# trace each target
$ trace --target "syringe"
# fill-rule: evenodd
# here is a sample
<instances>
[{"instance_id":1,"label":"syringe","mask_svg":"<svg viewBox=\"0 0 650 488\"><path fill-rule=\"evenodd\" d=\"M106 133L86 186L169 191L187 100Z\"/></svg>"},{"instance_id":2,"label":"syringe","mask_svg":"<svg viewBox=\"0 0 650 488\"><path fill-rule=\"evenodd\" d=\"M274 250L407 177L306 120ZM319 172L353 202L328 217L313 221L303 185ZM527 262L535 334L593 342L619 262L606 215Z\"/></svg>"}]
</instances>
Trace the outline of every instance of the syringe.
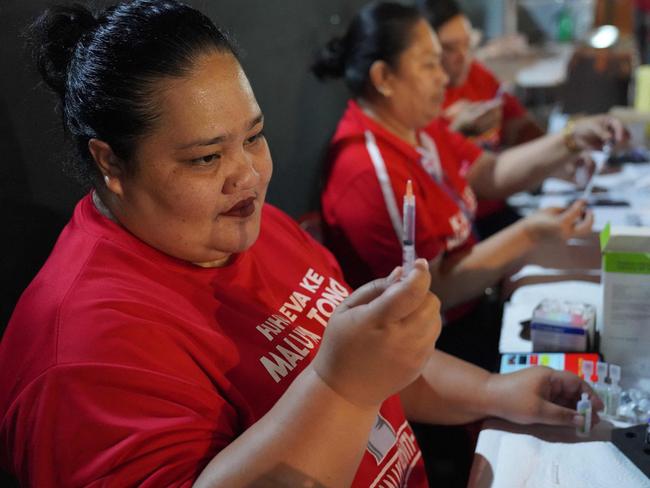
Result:
<instances>
[{"instance_id":1,"label":"syringe","mask_svg":"<svg viewBox=\"0 0 650 488\"><path fill-rule=\"evenodd\" d=\"M413 268L415 259L415 212L416 210L415 197L413 193L412 181L408 180L405 194L403 202L403 238L402 242L403 252L403 272L402 276L407 276Z\"/></svg>"},{"instance_id":2,"label":"syringe","mask_svg":"<svg viewBox=\"0 0 650 488\"><path fill-rule=\"evenodd\" d=\"M594 172L588 182L580 198L583 200L588 201L593 189L595 181L594 177L600 173L606 164L610 157L612 152L613 146L612 142L607 141L603 146L601 152L603 153L596 159Z\"/></svg>"}]
</instances>

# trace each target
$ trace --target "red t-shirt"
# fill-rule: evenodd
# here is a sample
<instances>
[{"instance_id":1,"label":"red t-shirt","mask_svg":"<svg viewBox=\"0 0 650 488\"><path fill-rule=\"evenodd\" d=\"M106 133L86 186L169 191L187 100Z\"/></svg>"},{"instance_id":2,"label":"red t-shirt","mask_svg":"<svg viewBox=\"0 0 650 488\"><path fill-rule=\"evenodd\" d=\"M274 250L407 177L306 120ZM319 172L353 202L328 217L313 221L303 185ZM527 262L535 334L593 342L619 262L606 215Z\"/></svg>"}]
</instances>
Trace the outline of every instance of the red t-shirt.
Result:
<instances>
[{"instance_id":1,"label":"red t-shirt","mask_svg":"<svg viewBox=\"0 0 650 488\"><path fill-rule=\"evenodd\" d=\"M493 99L497 94L501 84L497 78L481 64L475 61L471 64L466 81L461 86L448 86L446 90L443 106L443 110L449 107L460 100L467 100L472 102L487 101ZM503 114L502 125L509 120L516 119L524 116L526 111L517 98L506 92L502 94L503 104ZM500 147L502 143L502 127L472 139L474 142L483 143L496 148Z\"/></svg>"},{"instance_id":2,"label":"red t-shirt","mask_svg":"<svg viewBox=\"0 0 650 488\"><path fill-rule=\"evenodd\" d=\"M492 100L497 94L501 83L490 71L475 60L471 65L466 81L461 86L447 87L443 106L444 110L460 100L466 100L475 102ZM503 106L503 113L502 126L470 139L475 142L494 149L501 147L503 135L502 127L507 121L523 117L527 112L517 98L506 92L502 94ZM485 217L505 207L505 202L501 200L480 200L477 212L477 218Z\"/></svg>"},{"instance_id":3,"label":"red t-shirt","mask_svg":"<svg viewBox=\"0 0 650 488\"><path fill-rule=\"evenodd\" d=\"M363 113L356 101L350 101L330 144L328 176L322 196L322 209L327 244L337 257L349 282L355 286L375 278L387 275L392 269L402 263L402 245L391 221L376 172L366 145L365 131L369 130L373 134L387 169L391 188L401 215L407 180L411 179L416 200L416 215L415 248L417 256L431 260L445 252L452 252L474 245L471 216L476 206L474 195L463 175L467 168L481 155L481 149L459 134L451 132L445 123L438 121L427 127L426 134L435 141L446 182L440 184L420 165L421 155L416 149L387 130ZM460 206L459 200L470 214L469 218Z\"/></svg>"},{"instance_id":4,"label":"red t-shirt","mask_svg":"<svg viewBox=\"0 0 650 488\"><path fill-rule=\"evenodd\" d=\"M42 270L21 297L0 346L0 461L26 486L188 486L216 454L265 414L317 352L328 315L349 292L333 257L277 209L265 205L260 236L254 245L224 268L204 269L171 257L152 248L97 212L88 196L81 201ZM397 396L384 402L353 486L366 487L378 480L380 487L394 479L408 487L426 487L423 462Z\"/></svg>"}]
</instances>

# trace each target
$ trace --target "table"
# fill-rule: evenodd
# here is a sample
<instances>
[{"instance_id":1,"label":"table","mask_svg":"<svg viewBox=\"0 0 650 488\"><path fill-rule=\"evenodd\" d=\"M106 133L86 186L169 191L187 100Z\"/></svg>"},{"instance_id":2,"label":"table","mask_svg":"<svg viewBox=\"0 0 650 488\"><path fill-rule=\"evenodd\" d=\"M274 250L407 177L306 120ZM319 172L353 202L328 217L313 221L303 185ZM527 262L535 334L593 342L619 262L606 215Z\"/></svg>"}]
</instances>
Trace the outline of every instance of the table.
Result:
<instances>
[{"instance_id":1,"label":"table","mask_svg":"<svg viewBox=\"0 0 650 488\"><path fill-rule=\"evenodd\" d=\"M509 276L504 282L502 288L502 298L505 303L499 346L499 353L519 353L532 352L532 341L522 336L521 321L529 319L535 306L544 298L553 298L588 302L597 307L597 331L602 327L602 293L600 283L601 258L599 240L599 234L609 221L614 225L650 225L650 164L623 164L619 171L595 176L595 186L601 189L600 194L614 200L627 201L628 207L591 206L595 218L594 232L586 238L541 247L526 259L526 266ZM543 184L541 195L519 194L509 199L509 203L525 214L544 207L555 206L565 207L582 193L574 185L561 180L550 178Z\"/></svg>"},{"instance_id":2,"label":"table","mask_svg":"<svg viewBox=\"0 0 650 488\"><path fill-rule=\"evenodd\" d=\"M609 441L613 427L626 427L625 423L612 420L602 422L596 426L587 440L577 437L573 429L538 425L520 426L506 421L492 419L485 422L478 439L468 488L508 488L516 486L545 487L608 487L627 488L650 487L650 481ZM597 330L602 324L602 291L600 283L600 260L599 233L606 221L611 220L616 224L650 225L650 190L645 186L650 174L650 165L625 165L617 174L597 176L596 184L631 203L626 212L636 212L640 217L631 223L622 211L617 213L610 208L595 208L596 231L586 238L543 247L527 258L525 266L507 278L502 289L505 302L499 349L500 353L521 353L532 352L532 342L522 336L521 321L530 318L533 309L544 297L582 301L597 305ZM513 202L526 212L541 206L565 205L578 194L574 187L552 181L545 183L542 196L516 196ZM612 475L620 476L614 483L607 477Z\"/></svg>"},{"instance_id":3,"label":"table","mask_svg":"<svg viewBox=\"0 0 650 488\"><path fill-rule=\"evenodd\" d=\"M485 422L479 437L467 488L556 487L587 488L639 488L650 487L650 480L610 442L612 428L623 425L604 419L592 429L591 435L587 438L579 438L572 428L535 425L522 426L501 420L492 419Z\"/></svg>"}]
</instances>

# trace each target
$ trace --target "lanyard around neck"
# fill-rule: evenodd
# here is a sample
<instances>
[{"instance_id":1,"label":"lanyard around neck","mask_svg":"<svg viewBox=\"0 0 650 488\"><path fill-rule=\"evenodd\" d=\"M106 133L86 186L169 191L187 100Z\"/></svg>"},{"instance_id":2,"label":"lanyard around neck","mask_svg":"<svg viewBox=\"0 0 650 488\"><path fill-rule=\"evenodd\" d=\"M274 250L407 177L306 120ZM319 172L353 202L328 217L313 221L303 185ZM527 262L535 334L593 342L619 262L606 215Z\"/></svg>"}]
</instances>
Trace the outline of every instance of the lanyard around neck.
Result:
<instances>
[{"instance_id":1,"label":"lanyard around neck","mask_svg":"<svg viewBox=\"0 0 650 488\"><path fill-rule=\"evenodd\" d=\"M385 163L374 136L370 130L366 129L364 133L365 135L366 147L374 167L380 186L391 222L400 243L402 242L403 234L402 223L395 196L390 180Z\"/></svg>"}]
</instances>

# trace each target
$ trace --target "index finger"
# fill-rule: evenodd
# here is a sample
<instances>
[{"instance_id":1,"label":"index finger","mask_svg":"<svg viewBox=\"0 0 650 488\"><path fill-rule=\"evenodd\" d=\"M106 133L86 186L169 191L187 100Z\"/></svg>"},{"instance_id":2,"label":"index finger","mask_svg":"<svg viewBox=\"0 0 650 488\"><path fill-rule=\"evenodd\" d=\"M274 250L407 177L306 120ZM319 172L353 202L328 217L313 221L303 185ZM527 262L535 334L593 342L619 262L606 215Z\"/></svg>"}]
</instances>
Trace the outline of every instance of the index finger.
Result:
<instances>
[{"instance_id":1,"label":"index finger","mask_svg":"<svg viewBox=\"0 0 650 488\"><path fill-rule=\"evenodd\" d=\"M575 236L588 234L592 229L594 222L594 213L590 210L586 210L583 218L577 222L574 226L573 231Z\"/></svg>"},{"instance_id":2,"label":"index finger","mask_svg":"<svg viewBox=\"0 0 650 488\"><path fill-rule=\"evenodd\" d=\"M613 135L613 139L615 143L619 143L625 140L626 132L627 132L625 127L621 121L613 117L609 117L606 121L606 125L610 133Z\"/></svg>"}]
</instances>

